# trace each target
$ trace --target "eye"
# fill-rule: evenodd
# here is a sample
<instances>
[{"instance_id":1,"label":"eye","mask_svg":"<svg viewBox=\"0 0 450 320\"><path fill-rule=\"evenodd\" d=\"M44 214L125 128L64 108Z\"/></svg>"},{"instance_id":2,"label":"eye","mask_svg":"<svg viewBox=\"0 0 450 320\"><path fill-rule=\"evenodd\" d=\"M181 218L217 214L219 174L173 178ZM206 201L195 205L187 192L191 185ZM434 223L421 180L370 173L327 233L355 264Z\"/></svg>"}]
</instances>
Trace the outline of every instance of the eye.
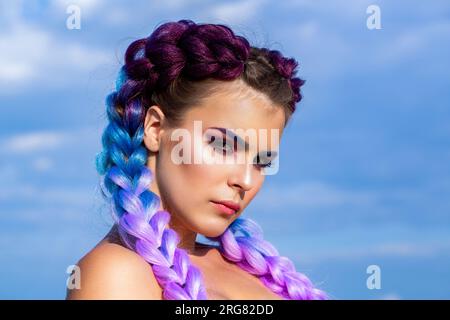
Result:
<instances>
[{"instance_id":1,"label":"eye","mask_svg":"<svg viewBox=\"0 0 450 320\"><path fill-rule=\"evenodd\" d=\"M220 139L215 139L215 137L213 135L210 139L210 143L209 144L214 147L215 150L225 153L230 153L234 151L233 143L231 143L226 139L224 138Z\"/></svg>"},{"instance_id":2,"label":"eye","mask_svg":"<svg viewBox=\"0 0 450 320\"><path fill-rule=\"evenodd\" d=\"M258 167L263 168L267 168L272 166L272 161L271 161L267 159L265 161L261 162L261 159L258 154L256 163Z\"/></svg>"},{"instance_id":3,"label":"eye","mask_svg":"<svg viewBox=\"0 0 450 320\"><path fill-rule=\"evenodd\" d=\"M266 168L267 167L271 167L272 166L272 162L270 160L269 162L265 164L261 164L260 167Z\"/></svg>"}]
</instances>

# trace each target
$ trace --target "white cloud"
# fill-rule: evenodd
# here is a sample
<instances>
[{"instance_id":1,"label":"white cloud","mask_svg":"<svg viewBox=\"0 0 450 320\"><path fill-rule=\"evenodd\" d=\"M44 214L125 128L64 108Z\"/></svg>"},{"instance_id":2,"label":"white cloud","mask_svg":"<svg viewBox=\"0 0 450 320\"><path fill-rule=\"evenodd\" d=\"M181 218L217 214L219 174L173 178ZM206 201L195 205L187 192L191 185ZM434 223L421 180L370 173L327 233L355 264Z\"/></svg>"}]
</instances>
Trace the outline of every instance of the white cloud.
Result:
<instances>
[{"instance_id":1,"label":"white cloud","mask_svg":"<svg viewBox=\"0 0 450 320\"><path fill-rule=\"evenodd\" d=\"M302 206L319 207L337 206L346 204L355 205L370 205L375 204L378 199L378 193L370 191L348 190L340 188L318 181L302 182L295 185L289 185L269 187L261 191L261 195L258 196L258 205L265 208L294 207Z\"/></svg>"},{"instance_id":2,"label":"white cloud","mask_svg":"<svg viewBox=\"0 0 450 320\"><path fill-rule=\"evenodd\" d=\"M158 0L154 1L158 7L163 7L167 8L171 10L175 10L183 8L189 5L192 5L193 3L198 2L198 0L196 1L195 0L187 2L188 1L180 0Z\"/></svg>"},{"instance_id":3,"label":"white cloud","mask_svg":"<svg viewBox=\"0 0 450 320\"><path fill-rule=\"evenodd\" d=\"M47 130L28 132L4 137L0 138L0 154L22 154L27 155L32 154L36 154L41 151L58 149L66 145L70 145L70 149L81 145L86 146L86 141L95 143L96 145L100 143L101 135L104 128L99 126L94 126L90 127L83 127L72 130L67 130L55 131ZM93 136L97 138L97 140L93 140ZM49 162L46 158L44 162Z\"/></svg>"},{"instance_id":4,"label":"white cloud","mask_svg":"<svg viewBox=\"0 0 450 320\"><path fill-rule=\"evenodd\" d=\"M46 157L40 157L38 158L33 160L32 165L32 166L36 171L43 172L47 171L54 166L53 162L50 158Z\"/></svg>"},{"instance_id":5,"label":"white cloud","mask_svg":"<svg viewBox=\"0 0 450 320\"><path fill-rule=\"evenodd\" d=\"M45 187L38 185L34 185L24 182L16 181L15 183L4 187L0 187L0 200L5 201L19 201L30 204L37 205L48 205L53 206L61 204L67 207L75 208L84 207L94 204L94 198L98 198L100 195L99 187L97 186L91 188L88 186L84 188L75 188L70 186L58 187Z\"/></svg>"},{"instance_id":6,"label":"white cloud","mask_svg":"<svg viewBox=\"0 0 450 320\"><path fill-rule=\"evenodd\" d=\"M366 9L369 5L373 4L373 0L341 0L329 2L327 1L301 0L287 0L279 3L280 6L291 12L305 12L311 15L322 15L335 17L339 17L348 21L349 19L356 20L363 20L367 16Z\"/></svg>"},{"instance_id":7,"label":"white cloud","mask_svg":"<svg viewBox=\"0 0 450 320\"><path fill-rule=\"evenodd\" d=\"M27 22L23 16L20 4L16 4L8 13L1 13L0 17L5 17L5 25L0 31L0 94L17 94L21 89L33 87L37 88L60 86L72 82L77 74L90 71L97 65L114 61L113 53L108 54L99 49L89 47L77 42L58 38L50 31L39 25ZM67 32L77 32L77 30L67 30Z\"/></svg>"},{"instance_id":8,"label":"white cloud","mask_svg":"<svg viewBox=\"0 0 450 320\"><path fill-rule=\"evenodd\" d=\"M79 6L82 16L86 15L91 16L100 12L103 10L108 10L105 8L106 2L103 0L53 0L51 4L52 4L54 10L60 11L62 15L66 15L66 8L72 5Z\"/></svg>"},{"instance_id":9,"label":"white cloud","mask_svg":"<svg viewBox=\"0 0 450 320\"><path fill-rule=\"evenodd\" d=\"M48 34L36 28L30 27L20 24L16 20L16 24L9 31L4 31L0 33L0 87L9 86L13 83L18 83L28 81L32 81L38 74L39 61L45 56L50 45L50 38Z\"/></svg>"},{"instance_id":10,"label":"white cloud","mask_svg":"<svg viewBox=\"0 0 450 320\"><path fill-rule=\"evenodd\" d=\"M380 297L380 300L400 300L402 299L398 294L391 292L393 293L389 293L384 295Z\"/></svg>"},{"instance_id":11,"label":"white cloud","mask_svg":"<svg viewBox=\"0 0 450 320\"><path fill-rule=\"evenodd\" d=\"M6 138L2 141L0 141L1 151L3 153L16 153L21 154L32 153L38 151L52 149L56 148L62 145L67 137L66 133L45 131L35 132L17 135Z\"/></svg>"},{"instance_id":12,"label":"white cloud","mask_svg":"<svg viewBox=\"0 0 450 320\"><path fill-rule=\"evenodd\" d=\"M298 55L302 57L301 62L302 74L307 75L312 73L316 77L319 75L325 79L334 75L338 75L344 68L348 68L348 59L354 55L354 49L351 42L343 34L329 26L325 26L316 20L309 19L304 21L291 29L289 39L295 39L293 44L299 52Z\"/></svg>"},{"instance_id":13,"label":"white cloud","mask_svg":"<svg viewBox=\"0 0 450 320\"><path fill-rule=\"evenodd\" d=\"M262 0L247 0L243 1L238 1L221 3L214 6L210 8L207 12L206 16L226 21L228 24L233 23L239 23L246 22L256 16L257 16L261 8L265 5L266 1Z\"/></svg>"},{"instance_id":14,"label":"white cloud","mask_svg":"<svg viewBox=\"0 0 450 320\"><path fill-rule=\"evenodd\" d=\"M393 35L391 39L380 46L378 50L374 52L374 60L378 65L387 64L400 63L411 58L425 55L426 51L433 47L443 39L450 38L450 22L439 20L423 24L415 24L398 31Z\"/></svg>"},{"instance_id":15,"label":"white cloud","mask_svg":"<svg viewBox=\"0 0 450 320\"><path fill-rule=\"evenodd\" d=\"M292 35L296 39L295 45L302 62L303 73L330 80L335 76L340 76L346 72L379 72L389 70L394 66L410 65L414 59L429 57L424 69L422 64L412 67L421 72L431 74L445 72L449 68L442 67L443 62L447 66L447 46L443 46L439 51L434 50L443 40L450 37L450 22L440 19L436 19L437 11L430 15L430 19L424 20L419 7L397 8L395 3L381 5L381 16L383 29L379 30L368 30L365 23L367 15L365 9L370 2L348 2L320 3L312 1L289 1L282 3L286 10L302 10L300 21L289 33L289 37L287 41L291 41ZM383 13L387 12L394 12L400 10L397 17ZM405 15L409 15L407 22L401 22ZM432 59L437 55L437 59Z\"/></svg>"},{"instance_id":16,"label":"white cloud","mask_svg":"<svg viewBox=\"0 0 450 320\"><path fill-rule=\"evenodd\" d=\"M388 228L394 224L400 223L404 227L415 228L427 228L437 225L444 226L448 219L448 202L442 200L448 187L448 183L437 180L431 183L415 186L394 187L390 186L367 186L357 187L351 186L345 187L321 181L311 181L295 183L263 186L263 188L248 207L247 214L254 215L256 219L260 219L267 222L268 229L276 233L282 230L291 234L297 232L311 234L324 231L329 232L338 231L342 233L349 232L355 228L363 230L369 226L372 228L377 227ZM406 253L410 248L406 246L385 248L386 251L395 250ZM360 236L364 239L370 239L367 234ZM278 218L273 220L274 212ZM385 229L379 233L385 235ZM399 237L399 233L394 233Z\"/></svg>"},{"instance_id":17,"label":"white cloud","mask_svg":"<svg viewBox=\"0 0 450 320\"><path fill-rule=\"evenodd\" d=\"M300 261L307 260L317 262L332 259L344 260L363 259L371 259L373 264L378 264L379 259L387 257L403 258L410 257L420 257L424 258L436 256L450 251L450 240L435 240L425 241L422 239L414 240L400 240L388 242L381 239L375 243L369 244L347 244L339 243L342 237L335 235L336 243L330 244L326 247L322 246L316 246L311 249L305 254L306 250L303 250L299 256L298 249L294 252L290 253L294 258ZM357 243L358 236L353 234ZM381 236L384 230L379 230ZM365 240L360 239L361 243Z\"/></svg>"}]
</instances>

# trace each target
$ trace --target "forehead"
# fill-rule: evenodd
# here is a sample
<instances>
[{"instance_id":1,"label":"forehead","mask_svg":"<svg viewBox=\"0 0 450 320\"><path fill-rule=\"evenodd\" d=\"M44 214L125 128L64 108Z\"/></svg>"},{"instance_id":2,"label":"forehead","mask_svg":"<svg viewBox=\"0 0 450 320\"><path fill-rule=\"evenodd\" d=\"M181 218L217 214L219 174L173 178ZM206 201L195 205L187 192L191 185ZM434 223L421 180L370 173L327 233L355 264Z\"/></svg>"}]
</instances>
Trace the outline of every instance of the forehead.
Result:
<instances>
[{"instance_id":1,"label":"forehead","mask_svg":"<svg viewBox=\"0 0 450 320\"><path fill-rule=\"evenodd\" d=\"M238 82L234 82L225 86L223 90L218 91L203 99L200 105L194 107L187 112L185 116L188 125L195 121L202 121L204 128L210 126L229 128L232 130L241 129L246 130L250 129L255 130L266 129L270 135L270 129L275 129L279 131L280 137L284 127L285 119L285 115L282 107L275 105L263 94L249 87Z\"/></svg>"}]
</instances>

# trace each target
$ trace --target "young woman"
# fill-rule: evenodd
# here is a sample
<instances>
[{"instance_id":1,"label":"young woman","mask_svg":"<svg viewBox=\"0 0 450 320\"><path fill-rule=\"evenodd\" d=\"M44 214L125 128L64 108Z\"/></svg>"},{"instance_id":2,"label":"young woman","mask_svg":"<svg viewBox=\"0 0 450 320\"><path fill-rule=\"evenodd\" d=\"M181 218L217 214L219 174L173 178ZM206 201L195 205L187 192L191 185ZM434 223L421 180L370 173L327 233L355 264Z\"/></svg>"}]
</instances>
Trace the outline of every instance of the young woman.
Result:
<instances>
[{"instance_id":1,"label":"young woman","mask_svg":"<svg viewBox=\"0 0 450 320\"><path fill-rule=\"evenodd\" d=\"M114 225L102 241L79 261L82 288L68 290L67 299L326 299L327 295L313 285L307 277L297 271L289 259L279 255L276 249L262 237L262 229L252 220L240 216L260 189L268 170L276 158L282 132L301 98L300 88L305 81L295 77L297 61L282 56L278 51L252 47L245 38L237 35L227 26L215 24L197 24L189 19L162 24L149 37L132 42L125 54L125 62L118 77L116 88L107 98L107 113L109 121L102 138L103 150L97 157L97 169L102 178L103 195L111 204ZM206 245L195 241L199 233L218 245ZM247 141L238 130L257 133L252 141ZM251 161L235 161L241 156Z\"/></svg>"}]
</instances>

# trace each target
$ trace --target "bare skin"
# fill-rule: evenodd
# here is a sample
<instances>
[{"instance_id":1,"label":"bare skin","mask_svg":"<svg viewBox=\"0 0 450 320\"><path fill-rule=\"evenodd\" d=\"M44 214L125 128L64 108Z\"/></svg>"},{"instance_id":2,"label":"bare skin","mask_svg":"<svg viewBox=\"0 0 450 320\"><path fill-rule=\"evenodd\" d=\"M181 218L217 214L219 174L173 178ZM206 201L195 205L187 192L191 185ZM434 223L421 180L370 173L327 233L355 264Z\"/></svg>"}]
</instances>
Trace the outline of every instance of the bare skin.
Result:
<instances>
[{"instance_id":1,"label":"bare skin","mask_svg":"<svg viewBox=\"0 0 450 320\"><path fill-rule=\"evenodd\" d=\"M82 279L82 289L68 290L67 299L142 299L163 300L162 290L153 274L150 265L137 254L123 246L120 240L114 226L105 238L78 263L81 269ZM197 243L195 252L189 254L192 264L202 272L208 299L213 300L280 300L283 299L264 286L258 278L246 272L224 258L216 248ZM124 267L121 262L112 270L105 269L100 276L100 265L104 266L106 261L116 262L126 260L127 262ZM120 283L112 283L108 279L127 276L132 281ZM119 265L124 271L118 271Z\"/></svg>"},{"instance_id":2,"label":"bare skin","mask_svg":"<svg viewBox=\"0 0 450 320\"><path fill-rule=\"evenodd\" d=\"M159 196L161 200L160 208L168 211L171 215L169 225L180 237L179 247L186 250L193 265L199 268L202 273L207 292L208 299L283 299L263 285L257 277L243 270L233 263L226 260L216 248L199 244L196 239L198 233L208 237L216 237L221 235L233 221L239 217L261 188L265 177L258 166L250 163L218 164L175 164L170 155L176 143L170 140L173 129L169 126L161 109L157 106L152 106L147 112L144 128L144 143L149 151L148 166L155 175L150 190ZM115 227L87 254L77 263L81 270L81 289L68 290L67 299L162 299L162 290L157 282L150 265L139 255L122 244L118 235ZM234 82L223 93L209 97L199 106L194 107L186 113L183 128L192 133L194 121L202 121L203 130L216 127L230 128L278 130L280 139L284 126L284 112L280 107L272 105L268 99L238 82ZM220 213L210 201L231 200L241 205L239 211L231 215ZM211 151L207 146L203 149L199 148L205 142L201 140L191 145L192 155L204 152L210 155ZM255 157L259 152L259 142L243 152L251 158ZM269 132L266 150L278 150L279 140L271 141Z\"/></svg>"}]
</instances>

